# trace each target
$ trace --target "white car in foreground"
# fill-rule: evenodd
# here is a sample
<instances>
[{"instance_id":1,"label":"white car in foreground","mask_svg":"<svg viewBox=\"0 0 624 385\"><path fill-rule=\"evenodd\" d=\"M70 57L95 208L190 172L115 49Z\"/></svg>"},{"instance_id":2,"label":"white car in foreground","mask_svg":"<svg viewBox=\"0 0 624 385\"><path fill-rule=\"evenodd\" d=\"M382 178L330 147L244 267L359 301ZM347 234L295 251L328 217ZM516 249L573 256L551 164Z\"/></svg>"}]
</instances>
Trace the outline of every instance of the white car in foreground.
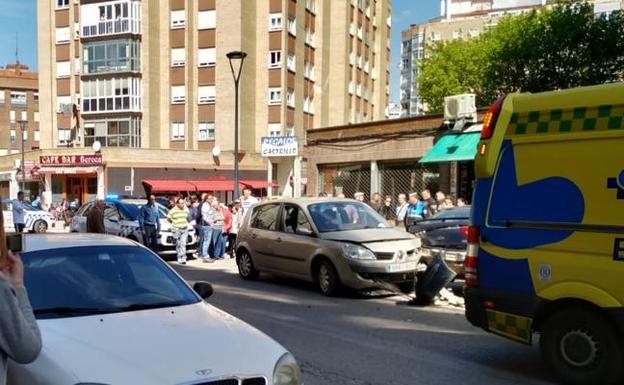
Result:
<instances>
[{"instance_id":1,"label":"white car in foreground","mask_svg":"<svg viewBox=\"0 0 624 385\"><path fill-rule=\"evenodd\" d=\"M146 248L128 239L96 234L37 234L26 236L23 256L26 285L42 334L43 350L35 362L25 365L9 362L8 383L12 385L119 385L123 384L142 385L209 384L220 385L302 385L301 372L293 356L275 341L249 325L205 302L212 293L212 287L204 282L197 282L192 290L175 271Z\"/></svg>"}]
</instances>

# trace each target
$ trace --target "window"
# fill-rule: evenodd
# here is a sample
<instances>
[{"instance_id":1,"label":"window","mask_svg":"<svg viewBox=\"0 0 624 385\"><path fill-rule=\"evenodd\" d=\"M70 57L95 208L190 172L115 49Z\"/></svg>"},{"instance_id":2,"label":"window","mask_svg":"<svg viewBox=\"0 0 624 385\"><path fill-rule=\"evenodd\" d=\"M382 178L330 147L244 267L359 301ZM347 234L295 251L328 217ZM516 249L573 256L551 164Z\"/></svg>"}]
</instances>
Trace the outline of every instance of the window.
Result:
<instances>
[{"instance_id":1,"label":"window","mask_svg":"<svg viewBox=\"0 0 624 385\"><path fill-rule=\"evenodd\" d=\"M348 89L349 93L352 94L354 93L355 89L353 81L350 81Z\"/></svg>"},{"instance_id":2,"label":"window","mask_svg":"<svg viewBox=\"0 0 624 385\"><path fill-rule=\"evenodd\" d=\"M459 30L454 30L452 33L452 38L455 39L460 39L462 36L462 31L461 29Z\"/></svg>"},{"instance_id":3,"label":"window","mask_svg":"<svg viewBox=\"0 0 624 385\"><path fill-rule=\"evenodd\" d=\"M34 102L38 102L39 100L39 94L38 92L34 92L33 94L33 98ZM2 101L4 96L0 89L0 93L2 93L2 95L0 95L1 98L2 96Z\"/></svg>"},{"instance_id":4,"label":"window","mask_svg":"<svg viewBox=\"0 0 624 385\"><path fill-rule=\"evenodd\" d=\"M71 110L71 96L57 96L57 113L62 113L68 109Z\"/></svg>"},{"instance_id":5,"label":"window","mask_svg":"<svg viewBox=\"0 0 624 385\"><path fill-rule=\"evenodd\" d=\"M68 43L70 39L70 34L69 27L59 27L57 28L56 29L56 44Z\"/></svg>"},{"instance_id":6,"label":"window","mask_svg":"<svg viewBox=\"0 0 624 385\"><path fill-rule=\"evenodd\" d=\"M273 13L269 15L269 31L277 31L282 29L282 14L280 13Z\"/></svg>"},{"instance_id":7,"label":"window","mask_svg":"<svg viewBox=\"0 0 624 385\"><path fill-rule=\"evenodd\" d=\"M274 105L281 104L282 100L281 95L281 88L277 87L278 88L269 88L268 95L268 104L270 105Z\"/></svg>"},{"instance_id":8,"label":"window","mask_svg":"<svg viewBox=\"0 0 624 385\"><path fill-rule=\"evenodd\" d=\"M309 113L310 113L310 105L311 101L309 97L307 97L304 99L304 103L303 108L304 112Z\"/></svg>"},{"instance_id":9,"label":"window","mask_svg":"<svg viewBox=\"0 0 624 385\"><path fill-rule=\"evenodd\" d=\"M27 118L27 111L21 111L21 114L20 115L21 121L25 121L29 120Z\"/></svg>"},{"instance_id":10,"label":"window","mask_svg":"<svg viewBox=\"0 0 624 385\"><path fill-rule=\"evenodd\" d=\"M285 205L284 209L283 220L283 232L290 233L302 235L308 235L312 234L312 228L310 223L305 214L298 206L290 205Z\"/></svg>"},{"instance_id":11,"label":"window","mask_svg":"<svg viewBox=\"0 0 624 385\"><path fill-rule=\"evenodd\" d=\"M41 131L37 130L35 131L34 132L34 141L39 142L40 140L40 132Z\"/></svg>"},{"instance_id":12,"label":"window","mask_svg":"<svg viewBox=\"0 0 624 385\"><path fill-rule=\"evenodd\" d=\"M289 136L294 136L295 134L295 130L294 125L290 124L286 126L286 135Z\"/></svg>"},{"instance_id":13,"label":"window","mask_svg":"<svg viewBox=\"0 0 624 385\"><path fill-rule=\"evenodd\" d=\"M278 204L269 204L267 205L259 206L255 208L252 214L251 223L251 227L263 230L276 230L277 226L277 219L279 211L280 205Z\"/></svg>"},{"instance_id":14,"label":"window","mask_svg":"<svg viewBox=\"0 0 624 385\"><path fill-rule=\"evenodd\" d=\"M282 65L281 60L281 51L277 50L279 51L270 51L269 54L269 68L281 68Z\"/></svg>"},{"instance_id":15,"label":"window","mask_svg":"<svg viewBox=\"0 0 624 385\"><path fill-rule=\"evenodd\" d=\"M211 66L215 65L216 61L216 48L200 48L198 51L198 66L201 67Z\"/></svg>"},{"instance_id":16,"label":"window","mask_svg":"<svg viewBox=\"0 0 624 385\"><path fill-rule=\"evenodd\" d=\"M28 132L29 131L25 130L23 131L22 132L22 139L25 143L28 139Z\"/></svg>"},{"instance_id":17,"label":"window","mask_svg":"<svg viewBox=\"0 0 624 385\"><path fill-rule=\"evenodd\" d=\"M4 89L0 89L0 104L4 104L5 102L5 91Z\"/></svg>"},{"instance_id":18,"label":"window","mask_svg":"<svg viewBox=\"0 0 624 385\"><path fill-rule=\"evenodd\" d=\"M304 78L314 81L314 67L310 62L306 61L304 63Z\"/></svg>"},{"instance_id":19,"label":"window","mask_svg":"<svg viewBox=\"0 0 624 385\"><path fill-rule=\"evenodd\" d=\"M141 107L141 79L137 78L102 78L100 79L83 80L80 93L83 113L95 112L118 111L140 111Z\"/></svg>"},{"instance_id":20,"label":"window","mask_svg":"<svg viewBox=\"0 0 624 385\"><path fill-rule=\"evenodd\" d=\"M293 17L289 17L288 22L288 32L294 36L296 36L296 19Z\"/></svg>"},{"instance_id":21,"label":"window","mask_svg":"<svg viewBox=\"0 0 624 385\"><path fill-rule=\"evenodd\" d=\"M295 96L294 91L293 89L289 89L287 93L287 105L290 107L294 108L295 106Z\"/></svg>"},{"instance_id":22,"label":"window","mask_svg":"<svg viewBox=\"0 0 624 385\"><path fill-rule=\"evenodd\" d=\"M27 96L26 92L11 92L10 94L11 100L11 104L14 105L19 105L23 106L26 105L27 101Z\"/></svg>"},{"instance_id":23,"label":"window","mask_svg":"<svg viewBox=\"0 0 624 385\"><path fill-rule=\"evenodd\" d=\"M365 0L358 0L357 2L357 6L359 10L363 11L365 7L364 2L365 4Z\"/></svg>"},{"instance_id":24,"label":"window","mask_svg":"<svg viewBox=\"0 0 624 385\"><path fill-rule=\"evenodd\" d=\"M280 136L281 134L281 123L271 123L269 124L268 125L268 135L271 136Z\"/></svg>"},{"instance_id":25,"label":"window","mask_svg":"<svg viewBox=\"0 0 624 385\"><path fill-rule=\"evenodd\" d=\"M65 78L71 76L70 63L69 61L65 61L63 62L57 62L56 65L56 77L59 78Z\"/></svg>"},{"instance_id":26,"label":"window","mask_svg":"<svg viewBox=\"0 0 624 385\"><path fill-rule=\"evenodd\" d=\"M185 86L172 86L171 89L171 100L172 104L180 104L185 103Z\"/></svg>"},{"instance_id":27,"label":"window","mask_svg":"<svg viewBox=\"0 0 624 385\"><path fill-rule=\"evenodd\" d=\"M358 24L357 32L357 36L361 41L363 38L363 26L360 24Z\"/></svg>"},{"instance_id":28,"label":"window","mask_svg":"<svg viewBox=\"0 0 624 385\"><path fill-rule=\"evenodd\" d=\"M11 123L15 123L16 121L16 112L14 110L10 110L9 112L10 120Z\"/></svg>"},{"instance_id":29,"label":"window","mask_svg":"<svg viewBox=\"0 0 624 385\"><path fill-rule=\"evenodd\" d=\"M473 28L469 30L469 37L472 38L478 37L480 34L480 30L477 28Z\"/></svg>"},{"instance_id":30,"label":"window","mask_svg":"<svg viewBox=\"0 0 624 385\"><path fill-rule=\"evenodd\" d=\"M315 37L313 32L308 28L306 28L305 31L305 43L312 47L315 47Z\"/></svg>"},{"instance_id":31,"label":"window","mask_svg":"<svg viewBox=\"0 0 624 385\"><path fill-rule=\"evenodd\" d=\"M184 66L186 57L185 52L185 48L172 48L171 51L171 66L173 67Z\"/></svg>"},{"instance_id":32,"label":"window","mask_svg":"<svg viewBox=\"0 0 624 385\"><path fill-rule=\"evenodd\" d=\"M84 121L84 128L85 134L84 138L85 146L91 146L97 139L103 146L110 147L140 147L140 120L136 118L118 119L113 118L109 119Z\"/></svg>"},{"instance_id":33,"label":"window","mask_svg":"<svg viewBox=\"0 0 624 385\"><path fill-rule=\"evenodd\" d=\"M182 122L175 122L171 124L171 139L174 140L183 140L185 136L185 124Z\"/></svg>"},{"instance_id":34,"label":"window","mask_svg":"<svg viewBox=\"0 0 624 385\"><path fill-rule=\"evenodd\" d=\"M201 104L205 104L214 103L216 99L216 87L213 85L209 86L198 86L198 103Z\"/></svg>"},{"instance_id":35,"label":"window","mask_svg":"<svg viewBox=\"0 0 624 385\"><path fill-rule=\"evenodd\" d=\"M34 122L39 122L40 120L40 113L37 111L35 111L33 115L33 118Z\"/></svg>"},{"instance_id":36,"label":"window","mask_svg":"<svg viewBox=\"0 0 624 385\"><path fill-rule=\"evenodd\" d=\"M314 13L316 12L315 4L315 0L306 0L305 3L305 8L311 12Z\"/></svg>"},{"instance_id":37,"label":"window","mask_svg":"<svg viewBox=\"0 0 624 385\"><path fill-rule=\"evenodd\" d=\"M289 71L295 72L296 68L296 59L294 54L290 54L290 52L287 57L287 67Z\"/></svg>"},{"instance_id":38,"label":"window","mask_svg":"<svg viewBox=\"0 0 624 385\"><path fill-rule=\"evenodd\" d=\"M441 39L441 33L439 32L432 32L431 35L431 40L434 41L440 41Z\"/></svg>"},{"instance_id":39,"label":"window","mask_svg":"<svg viewBox=\"0 0 624 385\"><path fill-rule=\"evenodd\" d=\"M212 29L216 28L216 10L210 10L206 11L198 11L198 30L208 29Z\"/></svg>"},{"instance_id":40,"label":"window","mask_svg":"<svg viewBox=\"0 0 624 385\"><path fill-rule=\"evenodd\" d=\"M56 0L56 9L61 9L68 8L69 6L69 0Z\"/></svg>"},{"instance_id":41,"label":"window","mask_svg":"<svg viewBox=\"0 0 624 385\"><path fill-rule=\"evenodd\" d=\"M16 130L10 130L10 142L11 146L15 146L16 144Z\"/></svg>"},{"instance_id":42,"label":"window","mask_svg":"<svg viewBox=\"0 0 624 385\"><path fill-rule=\"evenodd\" d=\"M124 72L135 72L140 70L140 42L133 39L117 39L111 40L88 42L83 44L83 65L82 72L86 74Z\"/></svg>"},{"instance_id":43,"label":"window","mask_svg":"<svg viewBox=\"0 0 624 385\"><path fill-rule=\"evenodd\" d=\"M198 125L198 140L201 141L214 140L215 138L215 123L213 122L200 122Z\"/></svg>"},{"instance_id":44,"label":"window","mask_svg":"<svg viewBox=\"0 0 624 385\"><path fill-rule=\"evenodd\" d=\"M183 28L185 25L185 10L178 10L174 11L171 11L171 28L175 29L176 28Z\"/></svg>"},{"instance_id":45,"label":"window","mask_svg":"<svg viewBox=\"0 0 624 385\"><path fill-rule=\"evenodd\" d=\"M58 144L66 144L70 142L71 138L71 130L69 129L63 129L59 128L58 131Z\"/></svg>"},{"instance_id":46,"label":"window","mask_svg":"<svg viewBox=\"0 0 624 385\"><path fill-rule=\"evenodd\" d=\"M74 25L74 39L77 40L80 38L80 24L79 22L75 22Z\"/></svg>"}]
</instances>

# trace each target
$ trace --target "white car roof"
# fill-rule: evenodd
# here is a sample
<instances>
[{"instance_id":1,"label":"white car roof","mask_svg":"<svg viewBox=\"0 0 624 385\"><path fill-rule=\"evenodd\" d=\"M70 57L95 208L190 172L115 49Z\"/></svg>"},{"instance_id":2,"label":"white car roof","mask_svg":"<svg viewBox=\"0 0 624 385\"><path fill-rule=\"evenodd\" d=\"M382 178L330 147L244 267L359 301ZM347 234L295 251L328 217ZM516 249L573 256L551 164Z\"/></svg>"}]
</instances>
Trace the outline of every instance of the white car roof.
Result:
<instances>
[{"instance_id":1,"label":"white car roof","mask_svg":"<svg viewBox=\"0 0 624 385\"><path fill-rule=\"evenodd\" d=\"M52 249L56 249L91 246L138 246L135 242L126 238L102 234L84 233L47 233L43 234L24 234L24 252L29 252Z\"/></svg>"}]
</instances>

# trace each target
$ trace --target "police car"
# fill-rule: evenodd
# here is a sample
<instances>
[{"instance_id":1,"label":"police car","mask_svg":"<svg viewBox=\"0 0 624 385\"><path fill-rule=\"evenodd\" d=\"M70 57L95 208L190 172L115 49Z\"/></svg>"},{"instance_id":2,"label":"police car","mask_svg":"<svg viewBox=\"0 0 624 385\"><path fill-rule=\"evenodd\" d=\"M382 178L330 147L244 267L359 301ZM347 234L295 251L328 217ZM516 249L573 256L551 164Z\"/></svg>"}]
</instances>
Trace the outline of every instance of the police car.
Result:
<instances>
[{"instance_id":1,"label":"police car","mask_svg":"<svg viewBox=\"0 0 624 385\"><path fill-rule=\"evenodd\" d=\"M106 200L104 211L104 223L107 234L123 237L143 243L143 236L140 229L138 218L141 205L136 203L129 203L116 200ZM175 247L175 243L171 226L166 219L168 210L165 207L158 204L161 226L161 230L158 236L159 254L164 255L172 255L176 253ZM86 229L87 215L96 202L92 201L85 204L80 208L70 224L70 232L86 233ZM187 251L190 253L194 252L198 242L197 236L193 227L189 225L189 234L187 240Z\"/></svg>"},{"instance_id":2,"label":"police car","mask_svg":"<svg viewBox=\"0 0 624 385\"><path fill-rule=\"evenodd\" d=\"M44 233L53 225L54 221L52 215L45 211L38 209L27 203L24 203L24 211L25 231L35 232L36 233ZM15 228L13 221L12 208L12 200L8 199L2 200L2 205L4 220L4 226L7 231L13 231Z\"/></svg>"}]
</instances>

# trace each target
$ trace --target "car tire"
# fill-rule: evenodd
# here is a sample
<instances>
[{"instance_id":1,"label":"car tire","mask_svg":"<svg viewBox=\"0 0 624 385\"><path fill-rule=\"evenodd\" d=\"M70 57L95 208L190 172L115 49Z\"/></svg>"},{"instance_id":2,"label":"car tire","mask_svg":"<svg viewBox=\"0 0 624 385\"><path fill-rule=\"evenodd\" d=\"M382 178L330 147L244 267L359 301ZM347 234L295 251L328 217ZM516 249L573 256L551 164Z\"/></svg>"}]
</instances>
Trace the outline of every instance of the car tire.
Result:
<instances>
[{"instance_id":1,"label":"car tire","mask_svg":"<svg viewBox=\"0 0 624 385\"><path fill-rule=\"evenodd\" d=\"M251 256L249 252L243 249L242 249L237 252L237 258L236 258L239 274L244 280L256 280L259 275L259 271L255 267Z\"/></svg>"},{"instance_id":2,"label":"car tire","mask_svg":"<svg viewBox=\"0 0 624 385\"><path fill-rule=\"evenodd\" d=\"M332 263L326 260L322 260L318 265L316 271L316 280L319 288L322 294L326 296L336 296L339 292L341 288L341 283L337 273Z\"/></svg>"},{"instance_id":3,"label":"car tire","mask_svg":"<svg viewBox=\"0 0 624 385\"><path fill-rule=\"evenodd\" d=\"M589 309L579 308L575 308L557 312L545 321L540 341L540 347L544 361L562 383L575 385L596 384L619 384L624 383L624 355L622 338L610 321L600 314Z\"/></svg>"},{"instance_id":4,"label":"car tire","mask_svg":"<svg viewBox=\"0 0 624 385\"><path fill-rule=\"evenodd\" d=\"M47 232L48 228L48 224L44 221L42 220L38 220L34 223L33 228L33 232L36 233L43 233Z\"/></svg>"}]
</instances>

